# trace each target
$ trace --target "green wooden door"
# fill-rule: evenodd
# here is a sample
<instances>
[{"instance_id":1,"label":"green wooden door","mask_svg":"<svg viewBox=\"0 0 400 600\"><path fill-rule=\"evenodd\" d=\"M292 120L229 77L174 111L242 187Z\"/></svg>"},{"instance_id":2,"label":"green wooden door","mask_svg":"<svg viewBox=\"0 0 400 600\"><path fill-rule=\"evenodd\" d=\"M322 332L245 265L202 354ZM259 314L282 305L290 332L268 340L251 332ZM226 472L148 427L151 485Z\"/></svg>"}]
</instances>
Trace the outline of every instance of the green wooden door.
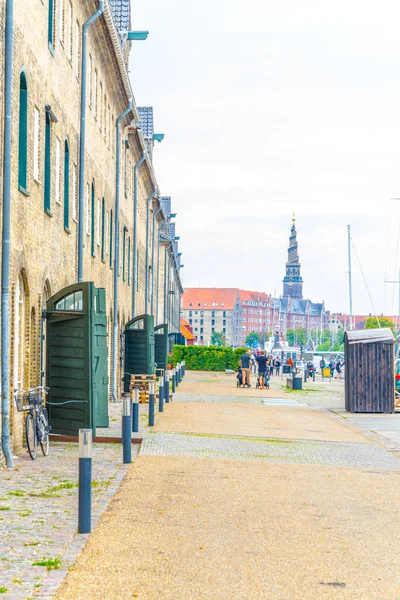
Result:
<instances>
[{"instance_id":1,"label":"green wooden door","mask_svg":"<svg viewBox=\"0 0 400 600\"><path fill-rule=\"evenodd\" d=\"M105 291L94 287L93 282L84 282L66 287L47 301L47 370L47 378L46 385L50 388L48 398L49 419L54 433L76 436L80 428L91 428L94 435L96 426L108 426L107 338L106 333L105 300Z\"/></svg>"},{"instance_id":2,"label":"green wooden door","mask_svg":"<svg viewBox=\"0 0 400 600\"><path fill-rule=\"evenodd\" d=\"M167 368L168 352L168 328L167 324L162 324L154 327L155 349L155 359L156 369L161 369L165 370Z\"/></svg>"},{"instance_id":3,"label":"green wooden door","mask_svg":"<svg viewBox=\"0 0 400 600\"><path fill-rule=\"evenodd\" d=\"M96 427L109 427L108 404L108 386L109 382L108 375L108 360L106 303L105 290L102 288L93 288L93 311L91 312L92 318L92 349L93 389L93 414Z\"/></svg>"},{"instance_id":4,"label":"green wooden door","mask_svg":"<svg viewBox=\"0 0 400 600\"><path fill-rule=\"evenodd\" d=\"M155 370L154 343L154 320L153 316L144 314L134 318L125 327L125 365L124 388L125 392L129 391L130 374L154 374Z\"/></svg>"}]
</instances>

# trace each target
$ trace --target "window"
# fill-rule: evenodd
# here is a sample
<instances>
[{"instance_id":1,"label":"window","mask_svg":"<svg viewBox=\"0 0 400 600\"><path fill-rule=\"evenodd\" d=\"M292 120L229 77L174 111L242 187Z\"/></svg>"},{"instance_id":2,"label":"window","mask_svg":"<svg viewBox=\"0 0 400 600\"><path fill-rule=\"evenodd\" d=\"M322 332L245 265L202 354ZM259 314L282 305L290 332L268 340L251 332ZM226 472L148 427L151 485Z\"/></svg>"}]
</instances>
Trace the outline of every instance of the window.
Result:
<instances>
[{"instance_id":1,"label":"window","mask_svg":"<svg viewBox=\"0 0 400 600\"><path fill-rule=\"evenodd\" d=\"M75 164L73 164L72 173L72 215L73 219L77 222L78 218L77 203L77 168Z\"/></svg>"},{"instance_id":2,"label":"window","mask_svg":"<svg viewBox=\"0 0 400 600\"><path fill-rule=\"evenodd\" d=\"M61 176L60 178L61 160L61 145L60 140L56 137L55 158L55 200L57 204L61 204L60 188L60 184Z\"/></svg>"},{"instance_id":3,"label":"window","mask_svg":"<svg viewBox=\"0 0 400 600\"><path fill-rule=\"evenodd\" d=\"M99 124L100 130L102 129L103 119L103 87L102 82L100 82L99 87Z\"/></svg>"},{"instance_id":4,"label":"window","mask_svg":"<svg viewBox=\"0 0 400 600\"><path fill-rule=\"evenodd\" d=\"M106 239L105 242L105 250L107 257L109 253L109 240L110 226L110 222L109 224L110 218L108 210L106 213L105 232Z\"/></svg>"},{"instance_id":5,"label":"window","mask_svg":"<svg viewBox=\"0 0 400 600\"><path fill-rule=\"evenodd\" d=\"M109 243L110 267L112 270L112 253L113 233L113 213L111 208L110 214L110 218L109 235Z\"/></svg>"},{"instance_id":6,"label":"window","mask_svg":"<svg viewBox=\"0 0 400 600\"><path fill-rule=\"evenodd\" d=\"M54 34L55 12L55 0L48 0L48 45L51 52L54 53Z\"/></svg>"},{"instance_id":7,"label":"window","mask_svg":"<svg viewBox=\"0 0 400 600\"><path fill-rule=\"evenodd\" d=\"M66 138L64 148L64 229L69 233L69 170L70 172L69 162L70 156L68 140Z\"/></svg>"},{"instance_id":8,"label":"window","mask_svg":"<svg viewBox=\"0 0 400 600\"><path fill-rule=\"evenodd\" d=\"M59 39L62 44L63 44L64 40L64 0L58 0L59 8Z\"/></svg>"},{"instance_id":9,"label":"window","mask_svg":"<svg viewBox=\"0 0 400 600\"><path fill-rule=\"evenodd\" d=\"M94 182L92 182L91 191L91 253L94 258L96 256L95 251L95 197L95 191Z\"/></svg>"},{"instance_id":10,"label":"window","mask_svg":"<svg viewBox=\"0 0 400 600\"><path fill-rule=\"evenodd\" d=\"M77 291L72 293L59 300L54 307L56 311L83 311L83 293L81 289Z\"/></svg>"},{"instance_id":11,"label":"window","mask_svg":"<svg viewBox=\"0 0 400 600\"><path fill-rule=\"evenodd\" d=\"M85 201L86 207L86 212L85 210L86 216L86 234L90 236L90 187L88 183L87 182L86 191L86 203Z\"/></svg>"},{"instance_id":12,"label":"window","mask_svg":"<svg viewBox=\"0 0 400 600\"><path fill-rule=\"evenodd\" d=\"M130 235L128 238L128 251L127 262L128 280L128 285L130 285L131 273L131 246Z\"/></svg>"},{"instance_id":13,"label":"window","mask_svg":"<svg viewBox=\"0 0 400 600\"><path fill-rule=\"evenodd\" d=\"M93 83L93 107L94 117L97 118L97 69L94 70Z\"/></svg>"},{"instance_id":14,"label":"window","mask_svg":"<svg viewBox=\"0 0 400 600\"><path fill-rule=\"evenodd\" d=\"M101 259L104 263L105 243L105 200L103 196L102 200L101 211Z\"/></svg>"},{"instance_id":15,"label":"window","mask_svg":"<svg viewBox=\"0 0 400 600\"><path fill-rule=\"evenodd\" d=\"M51 150L51 119L50 115L48 111L46 111L45 130L45 150L44 173L44 211L51 216Z\"/></svg>"},{"instance_id":16,"label":"window","mask_svg":"<svg viewBox=\"0 0 400 600\"><path fill-rule=\"evenodd\" d=\"M125 226L123 229L123 236L122 255L122 280L125 281L125 267L126 247L126 233L127 229Z\"/></svg>"},{"instance_id":17,"label":"window","mask_svg":"<svg viewBox=\"0 0 400 600\"><path fill-rule=\"evenodd\" d=\"M96 234L97 241L97 245L100 246L101 244L101 232L102 228L101 207L101 202L99 198L98 197L97 204L97 236Z\"/></svg>"},{"instance_id":18,"label":"window","mask_svg":"<svg viewBox=\"0 0 400 600\"><path fill-rule=\"evenodd\" d=\"M69 1L68 6L68 25L67 54L69 60L71 61L72 59L73 36L73 16L72 5L71 1Z\"/></svg>"},{"instance_id":19,"label":"window","mask_svg":"<svg viewBox=\"0 0 400 600\"><path fill-rule=\"evenodd\" d=\"M118 275L119 277L119 273L120 269L122 272L123 262L123 248L122 241L121 241L123 238L123 230L122 228L121 233L119 239L119 258Z\"/></svg>"},{"instance_id":20,"label":"window","mask_svg":"<svg viewBox=\"0 0 400 600\"><path fill-rule=\"evenodd\" d=\"M33 176L36 181L39 181L40 170L39 169L39 153L40 131L40 115L39 111L35 106L34 113L34 137L33 160Z\"/></svg>"},{"instance_id":21,"label":"window","mask_svg":"<svg viewBox=\"0 0 400 600\"><path fill-rule=\"evenodd\" d=\"M89 53L88 67L88 71L87 75L88 77L88 81L89 95L88 93L89 106L91 109L92 105L92 58L90 54Z\"/></svg>"},{"instance_id":22,"label":"window","mask_svg":"<svg viewBox=\"0 0 400 600\"><path fill-rule=\"evenodd\" d=\"M76 76L79 81L80 73L80 26L78 21L77 20L75 27L76 31L75 36L75 66Z\"/></svg>"},{"instance_id":23,"label":"window","mask_svg":"<svg viewBox=\"0 0 400 600\"><path fill-rule=\"evenodd\" d=\"M19 118L19 130L18 153L18 182L19 188L26 193L27 187L27 136L28 114L28 97L27 82L25 72L21 70L20 77L20 95Z\"/></svg>"}]
</instances>

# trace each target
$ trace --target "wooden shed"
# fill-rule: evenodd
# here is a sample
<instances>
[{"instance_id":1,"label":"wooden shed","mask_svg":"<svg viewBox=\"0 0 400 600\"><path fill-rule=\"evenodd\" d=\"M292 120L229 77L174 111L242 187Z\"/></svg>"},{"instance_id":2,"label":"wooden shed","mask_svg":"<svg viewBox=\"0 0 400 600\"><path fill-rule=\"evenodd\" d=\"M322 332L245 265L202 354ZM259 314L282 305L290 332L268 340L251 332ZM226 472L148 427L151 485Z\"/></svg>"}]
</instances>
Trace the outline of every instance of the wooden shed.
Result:
<instances>
[{"instance_id":1,"label":"wooden shed","mask_svg":"<svg viewBox=\"0 0 400 600\"><path fill-rule=\"evenodd\" d=\"M392 331L388 328L348 331L344 334L345 355L345 407L347 411L355 413L394 413L394 340Z\"/></svg>"}]
</instances>

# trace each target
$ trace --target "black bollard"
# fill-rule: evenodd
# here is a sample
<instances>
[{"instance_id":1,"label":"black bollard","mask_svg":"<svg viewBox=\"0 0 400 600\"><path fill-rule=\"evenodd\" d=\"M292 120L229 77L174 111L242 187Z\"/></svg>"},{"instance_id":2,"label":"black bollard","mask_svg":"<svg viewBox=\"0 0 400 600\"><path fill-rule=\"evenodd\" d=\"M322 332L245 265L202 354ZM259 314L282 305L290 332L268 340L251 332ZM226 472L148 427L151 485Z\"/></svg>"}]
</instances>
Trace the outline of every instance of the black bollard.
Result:
<instances>
[{"instance_id":1,"label":"black bollard","mask_svg":"<svg viewBox=\"0 0 400 600\"><path fill-rule=\"evenodd\" d=\"M135 388L134 392L134 396L132 404L132 432L139 432L139 390Z\"/></svg>"},{"instance_id":2,"label":"black bollard","mask_svg":"<svg viewBox=\"0 0 400 600\"><path fill-rule=\"evenodd\" d=\"M78 533L91 533L91 499L92 477L92 429L79 429L79 493L78 516Z\"/></svg>"},{"instance_id":3,"label":"black bollard","mask_svg":"<svg viewBox=\"0 0 400 600\"><path fill-rule=\"evenodd\" d=\"M164 378L165 377L161 376L159 378L159 412L163 412L164 408Z\"/></svg>"},{"instance_id":4,"label":"black bollard","mask_svg":"<svg viewBox=\"0 0 400 600\"><path fill-rule=\"evenodd\" d=\"M165 391L164 396L166 404L167 402L168 404L170 400L169 397L169 372L167 371L166 370L165 375L164 389Z\"/></svg>"},{"instance_id":5,"label":"black bollard","mask_svg":"<svg viewBox=\"0 0 400 600\"><path fill-rule=\"evenodd\" d=\"M123 457L123 464L129 464L132 462L131 455L131 433L132 429L131 422L131 401L129 396L124 396L123 401L122 431Z\"/></svg>"},{"instance_id":6,"label":"black bollard","mask_svg":"<svg viewBox=\"0 0 400 600\"><path fill-rule=\"evenodd\" d=\"M172 371L172 393L175 393L176 387L176 375L175 368L173 368Z\"/></svg>"},{"instance_id":7,"label":"black bollard","mask_svg":"<svg viewBox=\"0 0 400 600\"><path fill-rule=\"evenodd\" d=\"M149 409L148 424L150 427L154 426L154 403L155 383L150 381L149 386Z\"/></svg>"}]
</instances>

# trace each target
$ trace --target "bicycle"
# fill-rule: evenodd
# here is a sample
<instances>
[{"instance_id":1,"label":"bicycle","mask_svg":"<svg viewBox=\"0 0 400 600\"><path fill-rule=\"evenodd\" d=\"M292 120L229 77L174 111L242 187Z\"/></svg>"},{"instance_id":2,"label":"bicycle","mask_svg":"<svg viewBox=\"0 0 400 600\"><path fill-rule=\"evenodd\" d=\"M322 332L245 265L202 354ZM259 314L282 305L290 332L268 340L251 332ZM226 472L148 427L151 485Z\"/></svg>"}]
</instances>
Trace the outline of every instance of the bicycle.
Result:
<instances>
[{"instance_id":1,"label":"bicycle","mask_svg":"<svg viewBox=\"0 0 400 600\"><path fill-rule=\"evenodd\" d=\"M29 390L15 389L15 401L18 412L28 411L25 420L25 424L26 440L29 454L32 460L35 460L37 453L37 447L40 442L43 455L47 456L49 452L49 434L52 428L49 424L47 408L43 404L45 399L43 395L47 394L49 388L42 386L38 386Z\"/></svg>"}]
</instances>

